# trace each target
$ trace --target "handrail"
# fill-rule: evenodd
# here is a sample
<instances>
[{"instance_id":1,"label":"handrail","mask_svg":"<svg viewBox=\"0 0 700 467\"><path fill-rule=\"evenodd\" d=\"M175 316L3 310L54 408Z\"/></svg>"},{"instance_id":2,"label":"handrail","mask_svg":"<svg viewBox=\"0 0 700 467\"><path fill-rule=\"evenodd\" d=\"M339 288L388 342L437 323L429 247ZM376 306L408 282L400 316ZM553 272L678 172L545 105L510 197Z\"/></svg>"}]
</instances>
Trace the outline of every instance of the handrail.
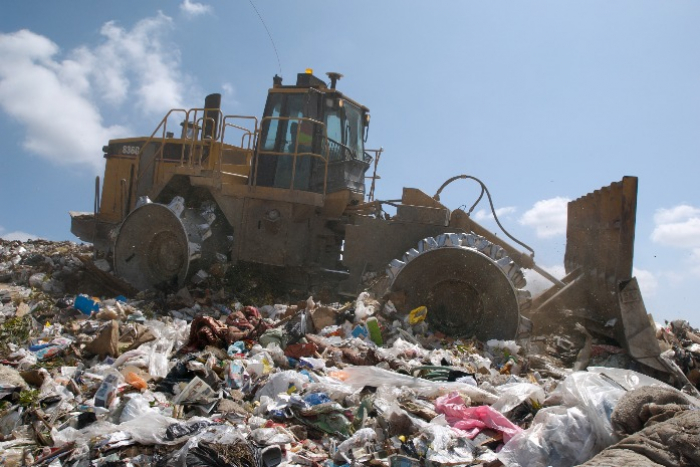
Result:
<instances>
[{"instance_id":1,"label":"handrail","mask_svg":"<svg viewBox=\"0 0 700 467\"><path fill-rule=\"evenodd\" d=\"M223 118L222 132L222 136L221 140L223 143L227 126L233 127L239 129L243 131L248 135L257 134L259 130L258 122L258 118L254 116L228 115ZM254 120L254 128L252 132L247 128L239 125L225 122L229 119L235 119ZM243 135L241 145L240 147L243 148L243 138L247 135ZM250 149L250 140L249 142L248 149Z\"/></svg>"},{"instance_id":2,"label":"handrail","mask_svg":"<svg viewBox=\"0 0 700 467\"><path fill-rule=\"evenodd\" d=\"M136 165L137 169L140 167L140 160L145 149L154 138L159 129L162 127L162 135L161 139L165 140L167 124L168 120L172 113L179 112L184 112L186 116L189 112L184 109L171 109L163 118L152 133L147 139L140 149L136 157ZM139 179L139 174L141 170L136 170L134 184L138 187ZM150 165L155 162L156 157L154 157L147 167L144 168L144 173L146 173L147 169L150 169ZM162 145L161 146L161 153L162 151Z\"/></svg>"},{"instance_id":3,"label":"handrail","mask_svg":"<svg viewBox=\"0 0 700 467\"><path fill-rule=\"evenodd\" d=\"M376 181L381 178L377 173L378 164L383 150L383 146L378 149L365 149L365 153L372 152L375 154L374 160L373 175L370 177L364 177L372 180L368 196L367 201L370 202L374 201L374 194L376 186Z\"/></svg>"},{"instance_id":4,"label":"handrail","mask_svg":"<svg viewBox=\"0 0 700 467\"><path fill-rule=\"evenodd\" d=\"M256 116L227 115L223 117L221 135L221 144L225 144L226 128L231 127L242 131L240 146L237 146L241 149L251 151L251 145L254 149L257 136L259 133L258 120ZM227 120L234 120L232 119L253 120L254 126L253 130L237 124L227 122ZM222 171L222 159L220 156L219 161L219 170ZM247 137L247 147L245 143Z\"/></svg>"},{"instance_id":5,"label":"handrail","mask_svg":"<svg viewBox=\"0 0 700 467\"><path fill-rule=\"evenodd\" d=\"M214 154L216 144L223 149L226 127L232 127L242 132L239 148L250 151L256 147L258 137L260 133L260 126L258 118L253 116L233 115L223 115L220 109L193 108L189 110L178 108L169 110L143 144L135 158L135 172L133 180L134 186L139 187L141 174L147 174L154 166L161 167L156 161L163 159L166 145L171 138L168 137L168 121L178 114L182 114L183 118L177 120L182 124L191 126L191 134L185 126L179 131L180 153L179 163L181 167L202 167L203 152L205 145L210 146L210 154ZM140 165L146 150L153 142L159 145L154 151L153 156L142 169ZM210 156L208 163L209 169L221 171L223 151L219 149L217 162ZM238 124L230 123L232 119L253 120L254 128L250 129ZM204 126L211 126L213 131L211 140L205 139ZM152 181L154 184L162 172L157 168L152 174ZM126 215L130 206L124 206L122 214L122 218ZM303 119L318 124L323 123L310 119ZM219 112L218 119L213 116L213 112ZM313 154L308 154L317 157L324 157ZM247 164L252 164L253 158ZM236 147L235 143L229 145Z\"/></svg>"}]
</instances>

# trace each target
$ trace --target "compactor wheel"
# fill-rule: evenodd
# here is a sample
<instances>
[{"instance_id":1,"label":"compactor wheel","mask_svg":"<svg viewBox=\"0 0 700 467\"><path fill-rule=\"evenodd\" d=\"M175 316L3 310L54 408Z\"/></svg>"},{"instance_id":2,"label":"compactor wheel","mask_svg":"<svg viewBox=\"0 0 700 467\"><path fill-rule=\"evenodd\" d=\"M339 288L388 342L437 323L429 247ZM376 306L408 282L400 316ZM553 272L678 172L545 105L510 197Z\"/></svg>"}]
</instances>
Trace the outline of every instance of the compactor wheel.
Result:
<instances>
[{"instance_id":1,"label":"compactor wheel","mask_svg":"<svg viewBox=\"0 0 700 467\"><path fill-rule=\"evenodd\" d=\"M517 335L521 317L520 312L528 308L530 303L530 293L523 289L525 282L521 268L508 257L504 249L473 233L448 233L435 237L429 237L420 241L416 247L406 252L402 259L395 259L388 265L387 273L391 281L391 291L403 291L406 296L406 310L425 305L428 309L428 320L435 329L454 337L476 337L481 340L498 339L513 339Z\"/></svg>"},{"instance_id":2,"label":"compactor wheel","mask_svg":"<svg viewBox=\"0 0 700 467\"><path fill-rule=\"evenodd\" d=\"M211 235L211 225L216 218L213 206L205 205L198 209L186 208L183 197L176 197L167 205L151 202L146 198L139 200L139 204L125 219L119 229L116 239L114 251L114 265L115 273L139 289L182 287L194 271L193 262L201 257L203 244Z\"/></svg>"}]
</instances>

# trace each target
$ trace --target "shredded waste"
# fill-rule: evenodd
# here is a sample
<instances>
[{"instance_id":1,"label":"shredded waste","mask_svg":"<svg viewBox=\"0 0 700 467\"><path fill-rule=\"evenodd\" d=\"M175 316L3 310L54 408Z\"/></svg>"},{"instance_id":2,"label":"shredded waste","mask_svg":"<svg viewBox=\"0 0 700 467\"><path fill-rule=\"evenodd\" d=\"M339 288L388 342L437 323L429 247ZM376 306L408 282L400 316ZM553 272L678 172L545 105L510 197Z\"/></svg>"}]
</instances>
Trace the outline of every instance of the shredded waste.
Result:
<instances>
[{"instance_id":1,"label":"shredded waste","mask_svg":"<svg viewBox=\"0 0 700 467\"><path fill-rule=\"evenodd\" d=\"M456 339L431 329L424 305L401 316L390 299L365 292L347 303L326 303L314 298L252 304L247 283L245 300L236 287L211 277L169 296L161 292L137 293L109 274L109 263L91 262L92 247L66 242L0 240L0 466L133 466L338 467L368 465L381 467L496 466L700 466L700 331L682 320L657 325L656 336L669 371L662 372L633 359L615 340L594 335L580 322L573 332L531 336L517 341Z\"/></svg>"}]
</instances>

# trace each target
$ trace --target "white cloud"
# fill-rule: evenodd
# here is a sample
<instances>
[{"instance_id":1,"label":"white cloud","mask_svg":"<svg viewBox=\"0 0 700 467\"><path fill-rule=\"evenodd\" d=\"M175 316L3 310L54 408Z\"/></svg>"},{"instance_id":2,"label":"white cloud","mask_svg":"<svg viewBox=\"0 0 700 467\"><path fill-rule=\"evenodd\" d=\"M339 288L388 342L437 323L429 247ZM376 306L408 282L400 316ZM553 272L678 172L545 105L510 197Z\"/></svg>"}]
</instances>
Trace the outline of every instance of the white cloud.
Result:
<instances>
[{"instance_id":1,"label":"white cloud","mask_svg":"<svg viewBox=\"0 0 700 467\"><path fill-rule=\"evenodd\" d=\"M61 63L52 60L59 50L57 45L48 39L27 30L22 30L11 34L0 34L0 88L0 108L25 126L26 133L23 144L28 150L57 163L90 163L96 168L102 163L99 149L109 139L126 134L124 127L103 125L99 110L84 92L85 80L81 79L80 64L70 61Z\"/></svg>"},{"instance_id":2,"label":"white cloud","mask_svg":"<svg viewBox=\"0 0 700 467\"><path fill-rule=\"evenodd\" d=\"M643 297L651 297L655 296L658 289L659 282L657 277L650 271L636 268L633 268L633 275L637 280Z\"/></svg>"},{"instance_id":3,"label":"white cloud","mask_svg":"<svg viewBox=\"0 0 700 467\"><path fill-rule=\"evenodd\" d=\"M185 15L193 17L203 15L211 12L211 6L196 2L193 2L189 0L184 0L180 5L180 9Z\"/></svg>"},{"instance_id":4,"label":"white cloud","mask_svg":"<svg viewBox=\"0 0 700 467\"><path fill-rule=\"evenodd\" d=\"M98 171L104 166L100 148L110 139L127 136L133 132L124 126L104 123L104 105L115 107L129 102L134 104L118 111L128 119L130 113L163 114L171 108L184 106L182 96L186 78L180 71L177 48L163 45L164 35L172 26L172 19L160 13L154 17L141 20L128 30L108 21L101 29L102 42L94 47L82 46L63 54L58 45L48 38L27 30L0 35L0 109L24 126L25 132L23 144L27 150L58 164L88 164Z\"/></svg>"},{"instance_id":5,"label":"white cloud","mask_svg":"<svg viewBox=\"0 0 700 467\"><path fill-rule=\"evenodd\" d=\"M534 228L538 238L549 238L565 234L567 221L567 203L571 200L563 197L558 197L550 199L537 201L532 208L523 214L519 221L522 224Z\"/></svg>"},{"instance_id":6,"label":"white cloud","mask_svg":"<svg viewBox=\"0 0 700 467\"><path fill-rule=\"evenodd\" d=\"M489 210L479 209L472 217L478 222L486 220L493 220L493 213ZM496 214L499 219L507 216L516 212L517 208L511 206L509 207L499 208L495 210Z\"/></svg>"},{"instance_id":7,"label":"white cloud","mask_svg":"<svg viewBox=\"0 0 700 467\"><path fill-rule=\"evenodd\" d=\"M700 209L686 204L683 204L669 209L664 209L662 208L657 210L654 215L654 222L657 224L661 224L672 223L686 220L689 218L695 218L700 217Z\"/></svg>"},{"instance_id":8,"label":"white cloud","mask_svg":"<svg viewBox=\"0 0 700 467\"><path fill-rule=\"evenodd\" d=\"M28 240L35 240L41 238L36 235L20 231L16 231L10 232L5 233L5 229L2 227L0 227L0 238L9 241L20 241L25 242Z\"/></svg>"},{"instance_id":9,"label":"white cloud","mask_svg":"<svg viewBox=\"0 0 700 467\"><path fill-rule=\"evenodd\" d=\"M654 216L655 227L652 233L651 238L654 242L682 248L700 248L700 209L694 207L689 205L681 205L668 209L658 209Z\"/></svg>"},{"instance_id":10,"label":"white cloud","mask_svg":"<svg viewBox=\"0 0 700 467\"><path fill-rule=\"evenodd\" d=\"M118 27L115 22L108 22L102 27L101 33L107 40L91 52L83 49L83 54L91 54L98 66L93 67L96 83L107 99L115 103L123 103L126 99L133 82L134 89L140 109L151 114L161 114L172 108L182 107L182 96L185 77L181 74L177 49L173 46L166 47L163 43L165 32L171 29L173 22L171 18L159 12L157 16L141 20L130 30Z\"/></svg>"},{"instance_id":11,"label":"white cloud","mask_svg":"<svg viewBox=\"0 0 700 467\"><path fill-rule=\"evenodd\" d=\"M234 95L235 91L235 89L231 83L226 82L222 84L222 89L225 95L230 96Z\"/></svg>"}]
</instances>

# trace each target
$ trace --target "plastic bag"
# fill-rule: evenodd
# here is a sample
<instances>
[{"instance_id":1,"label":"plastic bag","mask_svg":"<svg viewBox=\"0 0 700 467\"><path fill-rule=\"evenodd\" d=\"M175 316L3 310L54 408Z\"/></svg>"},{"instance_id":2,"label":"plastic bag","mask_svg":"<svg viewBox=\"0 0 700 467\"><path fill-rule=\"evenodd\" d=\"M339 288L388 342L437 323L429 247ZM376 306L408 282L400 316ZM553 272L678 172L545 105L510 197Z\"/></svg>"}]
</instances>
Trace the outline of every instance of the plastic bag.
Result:
<instances>
[{"instance_id":1,"label":"plastic bag","mask_svg":"<svg viewBox=\"0 0 700 467\"><path fill-rule=\"evenodd\" d=\"M249 383L250 379L250 376L247 372L241 361L237 360L229 360L224 368L225 380L227 387L235 389L240 389Z\"/></svg>"},{"instance_id":2,"label":"plastic bag","mask_svg":"<svg viewBox=\"0 0 700 467\"><path fill-rule=\"evenodd\" d=\"M466 394L474 401L481 404L491 404L497 400L497 396L467 384L452 382L444 382L432 381L401 374L371 366L349 366L341 370L333 372L333 376L339 379L348 385L358 390L365 386L380 387L395 387L400 388L405 387L410 388L420 395L428 397L455 391Z\"/></svg>"},{"instance_id":3,"label":"plastic bag","mask_svg":"<svg viewBox=\"0 0 700 467\"><path fill-rule=\"evenodd\" d=\"M354 393L357 390L351 386L345 384L335 378L321 375L315 375L317 382L311 382L306 388L306 392L322 392L328 395L332 399L338 401L343 401L348 396Z\"/></svg>"},{"instance_id":4,"label":"plastic bag","mask_svg":"<svg viewBox=\"0 0 700 467\"><path fill-rule=\"evenodd\" d=\"M618 441L614 433L610 419L611 415L621 396L630 390L646 386L670 387L662 382L633 371L613 368L592 367L585 371L575 372L566 377L549 397L548 403L559 403L564 406L542 409L536 415L530 428L513 437L504 447L499 454L499 460L509 467L534 467L544 465L555 467L566 467L584 462L596 455L600 451Z\"/></svg>"},{"instance_id":5,"label":"plastic bag","mask_svg":"<svg viewBox=\"0 0 700 467\"><path fill-rule=\"evenodd\" d=\"M476 450L475 446L467 439L458 435L452 428L431 423L423 428L420 436L414 439L414 445L420 455L424 456L431 463L441 465L468 465L473 461Z\"/></svg>"},{"instance_id":6,"label":"plastic bag","mask_svg":"<svg viewBox=\"0 0 700 467\"><path fill-rule=\"evenodd\" d=\"M215 423L208 420L198 420L191 422L173 424L167 427L165 435L166 439L173 441L186 436L190 437L200 432Z\"/></svg>"},{"instance_id":7,"label":"plastic bag","mask_svg":"<svg viewBox=\"0 0 700 467\"><path fill-rule=\"evenodd\" d=\"M261 396L266 396L275 399L278 394L289 394L293 392L299 392L309 383L309 379L304 375L291 370L278 373L271 376L268 381L255 395L255 401L260 400Z\"/></svg>"},{"instance_id":8,"label":"plastic bag","mask_svg":"<svg viewBox=\"0 0 700 467\"><path fill-rule=\"evenodd\" d=\"M117 426L118 430L126 432L138 443L146 445L157 444L167 444L167 440L165 436L166 429L174 423L178 423L178 420L164 416L158 413L147 413Z\"/></svg>"},{"instance_id":9,"label":"plastic bag","mask_svg":"<svg viewBox=\"0 0 700 467\"><path fill-rule=\"evenodd\" d=\"M308 368L314 370L322 370L326 368L326 360L321 358L307 357L301 357L299 361L299 366L303 368Z\"/></svg>"},{"instance_id":10,"label":"plastic bag","mask_svg":"<svg viewBox=\"0 0 700 467\"><path fill-rule=\"evenodd\" d=\"M17 428L22 424L22 414L23 410L19 407L18 409L10 411L7 414L0 418L0 433L4 436L8 436Z\"/></svg>"},{"instance_id":11,"label":"plastic bag","mask_svg":"<svg viewBox=\"0 0 700 467\"><path fill-rule=\"evenodd\" d=\"M282 445L288 443L294 442L294 436L287 432L284 428L279 427L277 428L261 428L251 431L251 439L257 444L267 446L275 444Z\"/></svg>"},{"instance_id":12,"label":"plastic bag","mask_svg":"<svg viewBox=\"0 0 700 467\"><path fill-rule=\"evenodd\" d=\"M335 460L343 462L344 461L350 463L351 458L349 453L354 449L363 447L368 443L374 443L377 438L377 432L372 428L362 428L354 433L351 437L341 443L338 447L334 457Z\"/></svg>"},{"instance_id":13,"label":"plastic bag","mask_svg":"<svg viewBox=\"0 0 700 467\"><path fill-rule=\"evenodd\" d=\"M161 338L156 341L143 345L148 345L150 348L148 371L150 375L156 378L165 378L169 371L169 355L173 350L174 342L166 338Z\"/></svg>"},{"instance_id":14,"label":"plastic bag","mask_svg":"<svg viewBox=\"0 0 700 467\"><path fill-rule=\"evenodd\" d=\"M284 351L277 343L273 342L265 346L265 349L270 356L277 367L288 367L288 361Z\"/></svg>"},{"instance_id":15,"label":"plastic bag","mask_svg":"<svg viewBox=\"0 0 700 467\"><path fill-rule=\"evenodd\" d=\"M508 467L539 467L543 466L560 467L568 467L582 463L591 458L595 449L596 437L593 426L588 422L586 414L579 408L559 406L540 410L534 418L531 428L515 435L501 450L498 454L499 460Z\"/></svg>"},{"instance_id":16,"label":"plastic bag","mask_svg":"<svg viewBox=\"0 0 700 467\"><path fill-rule=\"evenodd\" d=\"M153 378L165 378L171 367L169 359L172 352L177 350L187 341L189 325L184 321L175 319L169 326L159 321L149 320L144 323L157 339L143 344L136 349L126 352L116 359L113 364L113 368L119 368L127 364L146 369Z\"/></svg>"},{"instance_id":17,"label":"plastic bag","mask_svg":"<svg viewBox=\"0 0 700 467\"><path fill-rule=\"evenodd\" d=\"M467 432L467 436L472 439L484 428L489 428L503 433L503 438L506 443L516 434L522 429L515 425L503 415L489 406L467 407L461 397L457 393L453 393L446 396L440 397L435 401L436 412L445 414L448 423L453 427Z\"/></svg>"},{"instance_id":18,"label":"plastic bag","mask_svg":"<svg viewBox=\"0 0 700 467\"><path fill-rule=\"evenodd\" d=\"M115 368L120 368L127 365L142 368L148 368L148 365L150 357L150 348L144 344L138 348L123 353L113 362L112 367Z\"/></svg>"},{"instance_id":19,"label":"plastic bag","mask_svg":"<svg viewBox=\"0 0 700 467\"><path fill-rule=\"evenodd\" d=\"M508 383L495 388L499 395L499 399L490 407L504 414L509 412L519 405L527 401L535 401L540 407L544 402L545 398L545 394L542 387L531 383Z\"/></svg>"},{"instance_id":20,"label":"plastic bag","mask_svg":"<svg viewBox=\"0 0 700 467\"><path fill-rule=\"evenodd\" d=\"M359 294L355 303L355 323L361 322L365 320L370 316L374 315L375 311L374 305L368 302L372 302L370 294L366 292L363 292Z\"/></svg>"},{"instance_id":21,"label":"plastic bag","mask_svg":"<svg viewBox=\"0 0 700 467\"><path fill-rule=\"evenodd\" d=\"M586 414L593 431L597 435L590 457L617 441L610 420L612 413L618 401L626 391L622 386L610 379L593 372L574 372L562 381L552 394L556 398L560 398L563 405L570 407L578 407Z\"/></svg>"},{"instance_id":22,"label":"plastic bag","mask_svg":"<svg viewBox=\"0 0 700 467\"><path fill-rule=\"evenodd\" d=\"M159 413L158 409L151 407L147 398L140 394L133 394L123 408L119 419L120 423L124 423L148 414L157 414Z\"/></svg>"}]
</instances>

